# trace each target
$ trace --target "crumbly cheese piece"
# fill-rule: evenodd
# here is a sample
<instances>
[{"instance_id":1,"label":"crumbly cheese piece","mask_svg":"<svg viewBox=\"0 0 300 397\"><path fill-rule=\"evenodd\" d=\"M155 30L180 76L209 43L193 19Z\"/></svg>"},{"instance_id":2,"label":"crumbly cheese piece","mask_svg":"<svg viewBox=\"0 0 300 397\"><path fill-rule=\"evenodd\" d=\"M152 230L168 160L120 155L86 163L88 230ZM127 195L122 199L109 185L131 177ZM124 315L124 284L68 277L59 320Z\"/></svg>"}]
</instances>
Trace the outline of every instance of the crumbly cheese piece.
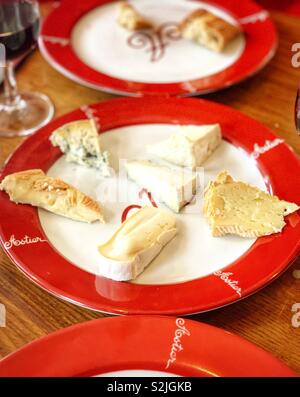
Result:
<instances>
[{"instance_id":1,"label":"crumbly cheese piece","mask_svg":"<svg viewBox=\"0 0 300 397\"><path fill-rule=\"evenodd\" d=\"M293 213L299 209L298 205L282 200L246 183L234 181L232 177L224 170L216 178L207 185L204 195L204 213L207 218L212 231L213 236L221 236L227 234L235 234L244 237L256 237L268 235L281 232L285 225L284 216Z\"/></svg>"},{"instance_id":2,"label":"crumbly cheese piece","mask_svg":"<svg viewBox=\"0 0 300 397\"><path fill-rule=\"evenodd\" d=\"M166 211L153 207L143 207L127 219L119 228L109 241L98 248L103 259L100 266L100 271L102 275L117 281L123 281L135 279L145 268L160 252L165 245L177 234L176 221L174 216Z\"/></svg>"},{"instance_id":3,"label":"crumbly cheese piece","mask_svg":"<svg viewBox=\"0 0 300 397\"><path fill-rule=\"evenodd\" d=\"M97 202L74 187L59 179L48 177L41 169L35 169L14 173L7 176L3 179L0 185L0 189L6 192L9 196L11 201L16 203L27 204L39 207L59 215L76 220L90 223L98 220L104 223L104 218L100 206Z\"/></svg>"},{"instance_id":4,"label":"crumbly cheese piece","mask_svg":"<svg viewBox=\"0 0 300 397\"><path fill-rule=\"evenodd\" d=\"M195 168L203 164L207 158L211 155L221 142L221 129L219 124L214 124L212 125L205 125L199 126L195 125L181 126L178 127L178 131L165 140L147 147L149 153L174 164L187 167Z\"/></svg>"},{"instance_id":5,"label":"crumbly cheese piece","mask_svg":"<svg viewBox=\"0 0 300 397\"><path fill-rule=\"evenodd\" d=\"M150 29L152 28L152 24L137 11L132 5L125 1L123 1L118 4L120 5L119 6L118 23L122 26L128 30L133 31L143 30L146 29Z\"/></svg>"},{"instance_id":6,"label":"crumbly cheese piece","mask_svg":"<svg viewBox=\"0 0 300 397\"><path fill-rule=\"evenodd\" d=\"M100 171L103 176L111 176L111 170L109 162L109 153L106 151L102 152L100 144L100 139L96 125L94 120L81 120L68 123L59 128L52 133L50 137L50 140L53 146L58 146L62 152L66 154L67 161L76 163L88 167L95 168Z\"/></svg>"},{"instance_id":7,"label":"crumbly cheese piece","mask_svg":"<svg viewBox=\"0 0 300 397\"><path fill-rule=\"evenodd\" d=\"M229 23L221 18L206 10L202 9L199 9L194 11L190 14L179 24L178 28L184 38L194 41L214 51L219 52L223 51L230 42L241 33L240 28Z\"/></svg>"},{"instance_id":8,"label":"crumbly cheese piece","mask_svg":"<svg viewBox=\"0 0 300 397\"><path fill-rule=\"evenodd\" d=\"M144 188L151 193L153 197L166 204L169 208L178 213L183 206L192 200L193 197L196 192L197 178L195 172L185 172L181 169L177 170L172 169L166 166L159 165L147 160L135 160L126 162L126 168L129 178L142 188Z\"/></svg>"}]
</instances>

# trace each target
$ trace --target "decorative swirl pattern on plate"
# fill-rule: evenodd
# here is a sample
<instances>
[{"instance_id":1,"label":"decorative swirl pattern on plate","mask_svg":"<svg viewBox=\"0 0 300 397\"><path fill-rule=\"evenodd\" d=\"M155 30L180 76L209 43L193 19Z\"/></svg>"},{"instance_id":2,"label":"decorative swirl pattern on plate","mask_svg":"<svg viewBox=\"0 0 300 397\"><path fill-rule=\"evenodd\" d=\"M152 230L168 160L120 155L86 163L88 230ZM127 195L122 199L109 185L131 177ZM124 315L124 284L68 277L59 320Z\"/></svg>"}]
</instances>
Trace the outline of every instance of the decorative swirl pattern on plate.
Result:
<instances>
[{"instance_id":1,"label":"decorative swirl pattern on plate","mask_svg":"<svg viewBox=\"0 0 300 397\"><path fill-rule=\"evenodd\" d=\"M177 24L173 22L168 22L159 26L156 30L152 32L142 31L136 32L129 36L127 43L131 48L136 49L143 50L150 53L150 57L149 61L153 63L161 60L165 54L166 47L170 45L172 41L178 41L181 37L179 30L178 32Z\"/></svg>"}]
</instances>

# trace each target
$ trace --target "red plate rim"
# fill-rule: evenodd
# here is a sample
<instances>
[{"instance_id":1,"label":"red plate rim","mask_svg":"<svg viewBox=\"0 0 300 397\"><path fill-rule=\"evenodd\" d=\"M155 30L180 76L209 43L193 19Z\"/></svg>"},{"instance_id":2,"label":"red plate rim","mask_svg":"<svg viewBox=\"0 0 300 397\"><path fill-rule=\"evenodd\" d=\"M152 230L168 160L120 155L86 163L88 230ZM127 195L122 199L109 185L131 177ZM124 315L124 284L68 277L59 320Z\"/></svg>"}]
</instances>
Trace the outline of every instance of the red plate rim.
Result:
<instances>
[{"instance_id":1,"label":"red plate rim","mask_svg":"<svg viewBox=\"0 0 300 397\"><path fill-rule=\"evenodd\" d=\"M0 361L0 377L5 376L94 376L115 371L140 369L145 370L167 372L183 376L270 376L293 377L298 375L271 354L242 338L225 330L203 323L184 319L159 316L127 316L125 317L99 319L85 322L60 330L30 343L19 350L11 354ZM175 332L177 341L183 349L179 350L174 354ZM64 360L59 359L63 350Z\"/></svg>"},{"instance_id":2,"label":"red plate rim","mask_svg":"<svg viewBox=\"0 0 300 397\"><path fill-rule=\"evenodd\" d=\"M75 3L70 0L65 0L46 17L43 24L39 41L40 49L46 60L61 73L72 80L92 88L112 93L133 96L160 95L173 96L173 95L186 96L204 94L226 88L244 80L261 70L273 57L277 49L278 41L276 29L267 11L251 0L240 2L233 0L215 0L206 2L225 10L237 19L242 25L247 37L245 50L239 59L231 66L220 72L204 78L177 83L160 84L136 82L115 78L95 70L84 63L77 57L70 44L70 35L75 22L86 13L97 6L104 5L114 0L89 0ZM49 40L49 37L64 39L57 41Z\"/></svg>"},{"instance_id":3,"label":"red plate rim","mask_svg":"<svg viewBox=\"0 0 300 397\"><path fill-rule=\"evenodd\" d=\"M222 270L222 274L212 274L192 281L168 285L141 285L117 282L101 277L97 277L80 269L61 256L48 242L31 245L7 246L11 236L21 240L25 235L47 240L40 223L36 208L12 203L4 192L0 192L0 241L9 257L32 281L58 297L94 310L117 314L158 314L181 315L207 311L232 303L253 293L267 284L284 271L298 254L300 249L300 217L298 212L287 217L287 224L282 233L258 239L244 255ZM100 118L102 132L127 125L158 123L205 124L218 122L222 125L223 136L233 144L250 153L266 146L266 141L272 148L260 154L256 161L270 190L282 199L299 204L300 190L300 161L290 147L276 137L273 132L258 122L229 107L200 99L168 98L123 98L92 105L88 108L88 114L93 113ZM0 180L7 174L31 168L40 168L46 171L61 155L59 150L51 146L48 137L54 129L68 122L86 117L87 112L85 108L76 110L55 120L24 141L9 159L0 174Z\"/></svg>"}]
</instances>

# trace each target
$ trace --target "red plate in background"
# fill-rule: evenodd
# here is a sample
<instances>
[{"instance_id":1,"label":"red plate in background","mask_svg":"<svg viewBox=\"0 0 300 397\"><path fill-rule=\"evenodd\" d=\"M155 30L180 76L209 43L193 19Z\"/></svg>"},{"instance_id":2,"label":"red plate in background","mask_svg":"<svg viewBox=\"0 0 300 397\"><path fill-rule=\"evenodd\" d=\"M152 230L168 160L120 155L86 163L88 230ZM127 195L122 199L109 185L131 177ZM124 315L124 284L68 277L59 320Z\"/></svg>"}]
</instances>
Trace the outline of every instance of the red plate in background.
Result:
<instances>
[{"instance_id":1,"label":"red plate in background","mask_svg":"<svg viewBox=\"0 0 300 397\"><path fill-rule=\"evenodd\" d=\"M61 330L31 343L0 361L0 376L19 376L24 377L39 376L54 377L103 376L213 376L232 377L237 376L292 377L297 375L277 359L265 351L240 337L218 328L206 324L184 319L159 316L128 316L124 317L100 319L83 323ZM60 359L63 351L64 360Z\"/></svg>"},{"instance_id":2,"label":"red plate in background","mask_svg":"<svg viewBox=\"0 0 300 397\"><path fill-rule=\"evenodd\" d=\"M46 17L41 31L40 46L43 55L52 66L67 77L81 84L97 89L113 93L133 96L156 95L178 95L182 96L197 95L215 91L228 87L245 79L257 72L268 63L275 53L277 45L277 33L268 12L250 0L241 1L231 0L200 1L166 0L148 0L134 3L137 8L155 22L156 33L130 33L117 24L117 4L111 0L87 0L83 2L65 0ZM175 27L188 13L199 8L208 8L230 22L241 25L244 34L232 44L220 55L179 37Z\"/></svg>"}]
</instances>

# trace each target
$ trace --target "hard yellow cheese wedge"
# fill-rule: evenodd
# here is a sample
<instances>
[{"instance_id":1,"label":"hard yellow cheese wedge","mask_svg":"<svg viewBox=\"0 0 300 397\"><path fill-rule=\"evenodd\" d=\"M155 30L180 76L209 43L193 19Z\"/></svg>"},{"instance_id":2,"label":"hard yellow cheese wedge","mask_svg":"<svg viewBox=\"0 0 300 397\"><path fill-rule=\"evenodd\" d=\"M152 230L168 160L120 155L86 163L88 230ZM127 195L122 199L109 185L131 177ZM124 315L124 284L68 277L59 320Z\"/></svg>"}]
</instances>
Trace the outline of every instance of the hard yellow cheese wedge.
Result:
<instances>
[{"instance_id":1,"label":"hard yellow cheese wedge","mask_svg":"<svg viewBox=\"0 0 300 397\"><path fill-rule=\"evenodd\" d=\"M234 181L232 177L225 171L219 174L214 181L211 181L205 189L204 198L204 213L208 220L213 236L221 236L227 234L232 234L251 238L273 234L281 231L285 225L284 216L293 213L299 209L298 205L282 200L246 183Z\"/></svg>"}]
</instances>

